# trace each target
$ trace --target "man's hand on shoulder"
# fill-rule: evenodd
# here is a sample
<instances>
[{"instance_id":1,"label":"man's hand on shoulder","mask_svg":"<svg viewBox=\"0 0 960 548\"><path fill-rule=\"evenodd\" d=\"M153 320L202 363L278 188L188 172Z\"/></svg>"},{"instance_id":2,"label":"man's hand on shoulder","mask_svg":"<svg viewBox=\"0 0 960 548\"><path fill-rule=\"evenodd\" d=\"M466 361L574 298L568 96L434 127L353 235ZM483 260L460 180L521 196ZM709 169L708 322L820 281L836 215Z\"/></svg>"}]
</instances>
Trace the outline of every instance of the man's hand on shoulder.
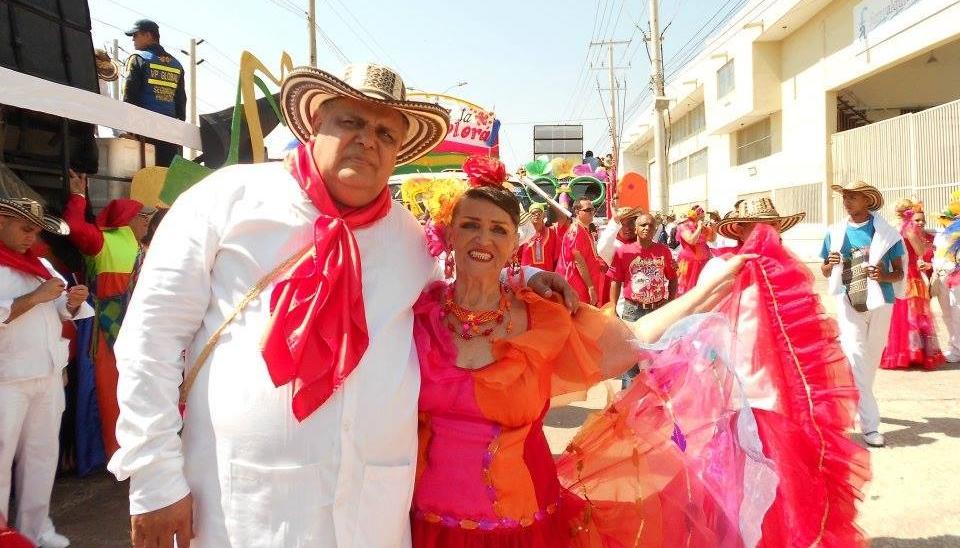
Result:
<instances>
[{"instance_id":1,"label":"man's hand on shoulder","mask_svg":"<svg viewBox=\"0 0 960 548\"><path fill-rule=\"evenodd\" d=\"M133 548L173 547L172 539L176 538L176 545L180 547L188 547L193 536L192 523L193 504L192 497L189 493L187 496L171 505L151 512L131 516L131 537Z\"/></svg>"},{"instance_id":2,"label":"man's hand on shoulder","mask_svg":"<svg viewBox=\"0 0 960 548\"><path fill-rule=\"evenodd\" d=\"M554 272L545 271L541 271L531 276L527 283L528 288L544 298L550 298L555 291L562 295L564 304L572 313L576 313L580 304L578 295L562 276Z\"/></svg>"}]
</instances>

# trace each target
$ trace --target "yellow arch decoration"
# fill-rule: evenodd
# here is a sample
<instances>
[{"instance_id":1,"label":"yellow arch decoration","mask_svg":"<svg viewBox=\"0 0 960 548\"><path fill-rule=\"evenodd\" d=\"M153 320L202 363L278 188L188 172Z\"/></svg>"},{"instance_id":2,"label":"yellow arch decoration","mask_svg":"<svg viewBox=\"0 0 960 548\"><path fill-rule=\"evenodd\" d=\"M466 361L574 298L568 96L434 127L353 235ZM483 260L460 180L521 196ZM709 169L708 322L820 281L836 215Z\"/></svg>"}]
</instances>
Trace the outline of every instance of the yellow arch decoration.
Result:
<instances>
[{"instance_id":1,"label":"yellow arch decoration","mask_svg":"<svg viewBox=\"0 0 960 548\"><path fill-rule=\"evenodd\" d=\"M254 78L256 70L261 72L267 79L280 86L287 73L293 69L292 57L286 52L282 53L280 61L280 76L276 77L259 59L250 52L245 50L241 55L240 70L240 89L245 119L248 125L251 142L253 161L257 163L265 162L266 158L264 150L264 137L256 103L256 96Z\"/></svg>"}]
</instances>

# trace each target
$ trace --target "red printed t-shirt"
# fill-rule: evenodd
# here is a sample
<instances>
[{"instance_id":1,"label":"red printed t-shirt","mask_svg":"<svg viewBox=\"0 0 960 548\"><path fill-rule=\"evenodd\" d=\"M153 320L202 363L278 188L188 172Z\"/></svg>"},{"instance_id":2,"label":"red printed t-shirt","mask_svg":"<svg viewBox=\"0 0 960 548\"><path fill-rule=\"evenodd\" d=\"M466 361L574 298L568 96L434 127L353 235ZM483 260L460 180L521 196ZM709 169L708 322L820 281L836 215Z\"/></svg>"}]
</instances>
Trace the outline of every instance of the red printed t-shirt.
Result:
<instances>
[{"instance_id":1,"label":"red printed t-shirt","mask_svg":"<svg viewBox=\"0 0 960 548\"><path fill-rule=\"evenodd\" d=\"M623 284L625 299L642 304L652 304L661 302L669 297L669 282L678 278L671 251L666 245L654 242L647 248L636 242L622 245L616 250L607 274L611 279Z\"/></svg>"}]
</instances>

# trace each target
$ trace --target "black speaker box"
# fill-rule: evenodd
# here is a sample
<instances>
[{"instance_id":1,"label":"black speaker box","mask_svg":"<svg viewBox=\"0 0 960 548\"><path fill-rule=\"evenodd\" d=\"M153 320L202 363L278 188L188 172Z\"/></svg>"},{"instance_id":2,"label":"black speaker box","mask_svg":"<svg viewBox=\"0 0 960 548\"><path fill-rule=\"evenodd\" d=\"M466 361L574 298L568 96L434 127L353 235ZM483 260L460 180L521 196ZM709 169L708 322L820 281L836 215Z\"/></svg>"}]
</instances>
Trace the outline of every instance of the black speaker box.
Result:
<instances>
[{"instance_id":1,"label":"black speaker box","mask_svg":"<svg viewBox=\"0 0 960 548\"><path fill-rule=\"evenodd\" d=\"M89 8L86 0L0 0L0 66L55 82L97 93L99 88L94 59Z\"/></svg>"}]
</instances>

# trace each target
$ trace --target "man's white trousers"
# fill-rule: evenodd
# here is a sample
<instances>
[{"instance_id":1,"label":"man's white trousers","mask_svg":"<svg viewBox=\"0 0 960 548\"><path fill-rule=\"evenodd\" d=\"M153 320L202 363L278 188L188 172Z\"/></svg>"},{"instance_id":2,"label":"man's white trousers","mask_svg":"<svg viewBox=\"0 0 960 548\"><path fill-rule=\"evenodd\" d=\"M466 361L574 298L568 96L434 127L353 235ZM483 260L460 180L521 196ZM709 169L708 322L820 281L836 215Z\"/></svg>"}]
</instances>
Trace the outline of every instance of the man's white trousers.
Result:
<instances>
[{"instance_id":1,"label":"man's white trousers","mask_svg":"<svg viewBox=\"0 0 960 548\"><path fill-rule=\"evenodd\" d=\"M837 320L839 325L841 347L851 366L859 393L858 411L863 434L879 430L880 416L877 402L873 393L873 387L879 365L888 340L893 305L889 304L861 313L853 309L845 295L839 295L837 301Z\"/></svg>"},{"instance_id":2,"label":"man's white trousers","mask_svg":"<svg viewBox=\"0 0 960 548\"><path fill-rule=\"evenodd\" d=\"M932 292L936 296L942 312L943 320L947 329L949 339L943 347L943 353L949 362L960 361L960 286L948 288L944 281L947 273L943 273L939 277L935 278L931 288Z\"/></svg>"},{"instance_id":3,"label":"man's white trousers","mask_svg":"<svg viewBox=\"0 0 960 548\"><path fill-rule=\"evenodd\" d=\"M59 455L59 430L65 403L61 371L40 378L4 383L0 383L0 513L8 517L21 533L36 543L45 529L50 507L50 501ZM8 505L12 482L15 482L17 514L9 517Z\"/></svg>"}]
</instances>

